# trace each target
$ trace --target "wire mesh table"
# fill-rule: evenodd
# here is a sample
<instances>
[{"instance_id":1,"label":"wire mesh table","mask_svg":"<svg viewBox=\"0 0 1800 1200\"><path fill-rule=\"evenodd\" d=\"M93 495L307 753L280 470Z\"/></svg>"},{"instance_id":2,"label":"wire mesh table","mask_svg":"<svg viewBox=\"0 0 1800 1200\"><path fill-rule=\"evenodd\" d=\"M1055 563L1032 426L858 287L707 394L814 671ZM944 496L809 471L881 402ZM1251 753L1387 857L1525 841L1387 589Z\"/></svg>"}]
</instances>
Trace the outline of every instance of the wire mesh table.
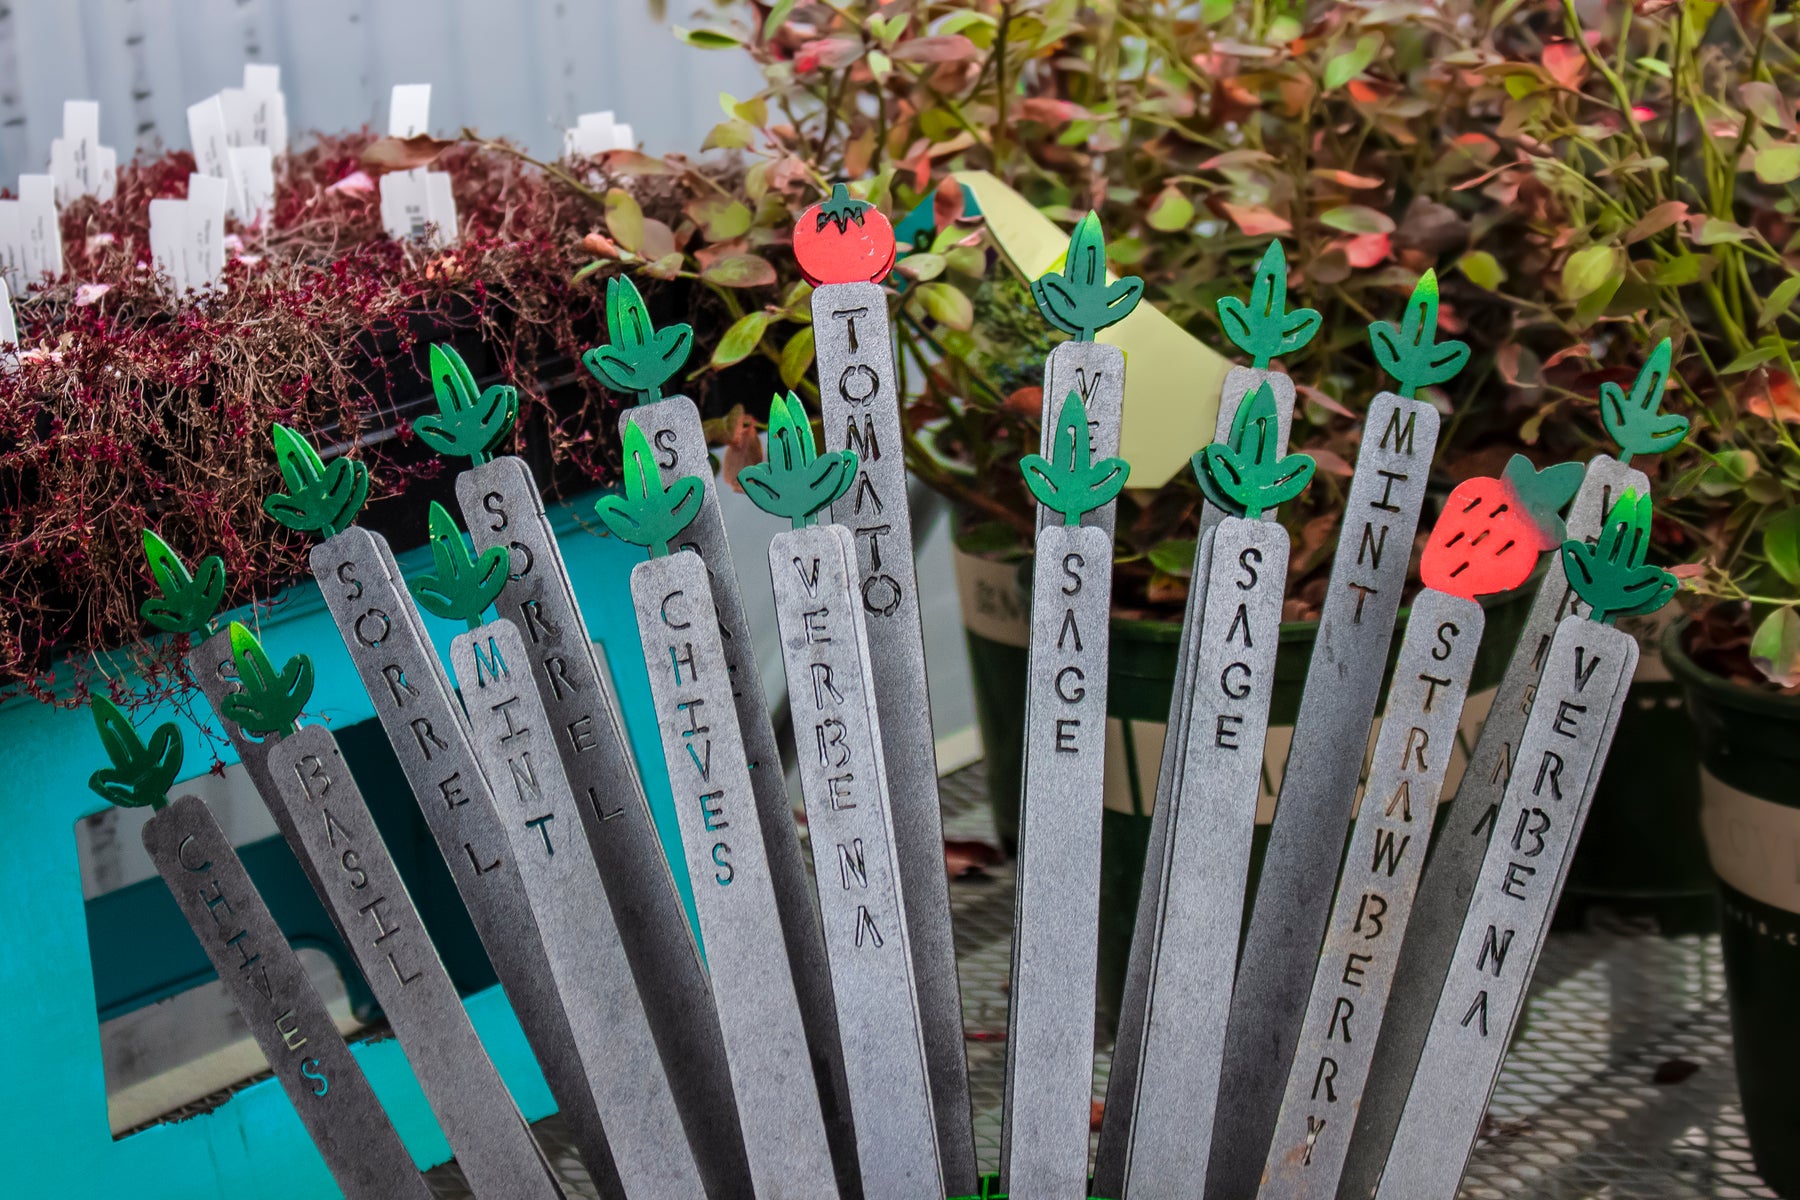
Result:
<instances>
[{"instance_id":1,"label":"wire mesh table","mask_svg":"<svg viewBox=\"0 0 1800 1200\"><path fill-rule=\"evenodd\" d=\"M1460 1196L1469 1200L1759 1200L1775 1197L1755 1173L1745 1138L1733 1064L1717 936L1657 937L1620 928L1551 935L1541 960L1522 1037L1509 1056ZM1005 863L951 885L979 1155L984 1172L998 1169L1013 890L1012 867ZM993 840L979 764L942 781L946 837ZM559 1122L554 1116L535 1127L572 1194L596 1195ZM453 1163L428 1173L435 1193L447 1198L469 1195ZM1096 1046L1095 1099L1103 1097L1111 1045Z\"/></svg>"}]
</instances>

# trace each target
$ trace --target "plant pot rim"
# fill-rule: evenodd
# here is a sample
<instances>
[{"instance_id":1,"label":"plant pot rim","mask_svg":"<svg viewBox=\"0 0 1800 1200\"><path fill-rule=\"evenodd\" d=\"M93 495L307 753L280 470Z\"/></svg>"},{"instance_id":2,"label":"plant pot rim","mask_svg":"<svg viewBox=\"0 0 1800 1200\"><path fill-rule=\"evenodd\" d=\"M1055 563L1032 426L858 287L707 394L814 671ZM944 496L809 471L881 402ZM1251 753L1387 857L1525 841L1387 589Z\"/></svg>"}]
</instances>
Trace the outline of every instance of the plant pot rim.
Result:
<instances>
[{"instance_id":1,"label":"plant pot rim","mask_svg":"<svg viewBox=\"0 0 1800 1200\"><path fill-rule=\"evenodd\" d=\"M1667 625L1660 640L1661 655L1670 672L1684 687L1703 694L1720 706L1792 721L1800 721L1800 697L1774 694L1745 686L1706 669L1687 654L1682 643L1683 636L1692 623L1692 617L1684 615Z\"/></svg>"}]
</instances>

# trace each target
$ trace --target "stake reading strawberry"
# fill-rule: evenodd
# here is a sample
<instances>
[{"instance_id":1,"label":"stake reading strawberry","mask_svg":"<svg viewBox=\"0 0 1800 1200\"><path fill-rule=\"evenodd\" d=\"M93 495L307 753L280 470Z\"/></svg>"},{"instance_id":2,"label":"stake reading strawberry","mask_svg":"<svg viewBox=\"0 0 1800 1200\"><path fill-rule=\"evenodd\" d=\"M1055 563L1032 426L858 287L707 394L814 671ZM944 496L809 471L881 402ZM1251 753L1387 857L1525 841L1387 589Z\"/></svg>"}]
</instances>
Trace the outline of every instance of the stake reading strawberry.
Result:
<instances>
[{"instance_id":1,"label":"stake reading strawberry","mask_svg":"<svg viewBox=\"0 0 1800 1200\"><path fill-rule=\"evenodd\" d=\"M1542 553L1559 545L1564 537L1564 522L1559 512L1571 501L1583 478L1583 467L1573 463L1556 464L1539 471L1521 455L1513 455L1500 478L1474 476L1455 487L1431 533L1421 560L1421 578L1428 587L1468 599L1509 590L1526 581Z\"/></svg>"},{"instance_id":2,"label":"stake reading strawberry","mask_svg":"<svg viewBox=\"0 0 1800 1200\"><path fill-rule=\"evenodd\" d=\"M828 198L807 208L796 223L793 248L802 274L814 286L835 283L881 282L891 270L896 257L896 243L890 222L873 204L850 197L846 185L837 182Z\"/></svg>"}]
</instances>

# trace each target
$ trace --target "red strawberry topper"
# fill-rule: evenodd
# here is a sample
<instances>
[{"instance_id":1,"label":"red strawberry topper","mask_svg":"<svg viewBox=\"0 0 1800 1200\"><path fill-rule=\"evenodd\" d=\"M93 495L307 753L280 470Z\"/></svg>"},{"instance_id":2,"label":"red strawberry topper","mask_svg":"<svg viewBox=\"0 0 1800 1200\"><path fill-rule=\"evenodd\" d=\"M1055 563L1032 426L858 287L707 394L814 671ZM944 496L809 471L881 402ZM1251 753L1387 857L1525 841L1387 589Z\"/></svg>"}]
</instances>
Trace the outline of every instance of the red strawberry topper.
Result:
<instances>
[{"instance_id":1,"label":"red strawberry topper","mask_svg":"<svg viewBox=\"0 0 1800 1200\"><path fill-rule=\"evenodd\" d=\"M793 248L802 274L810 284L881 282L891 270L896 256L896 243L890 222L873 204L850 197L846 185L837 182L828 198L804 210L796 225Z\"/></svg>"},{"instance_id":2,"label":"red strawberry topper","mask_svg":"<svg viewBox=\"0 0 1800 1200\"><path fill-rule=\"evenodd\" d=\"M1470 599L1516 588L1531 575L1540 554L1561 544L1565 533L1561 510L1571 501L1585 473L1581 464L1561 463L1537 471L1525 457L1514 454L1500 478L1473 477L1456 486L1431 533L1421 561L1421 578L1429 588Z\"/></svg>"}]
</instances>

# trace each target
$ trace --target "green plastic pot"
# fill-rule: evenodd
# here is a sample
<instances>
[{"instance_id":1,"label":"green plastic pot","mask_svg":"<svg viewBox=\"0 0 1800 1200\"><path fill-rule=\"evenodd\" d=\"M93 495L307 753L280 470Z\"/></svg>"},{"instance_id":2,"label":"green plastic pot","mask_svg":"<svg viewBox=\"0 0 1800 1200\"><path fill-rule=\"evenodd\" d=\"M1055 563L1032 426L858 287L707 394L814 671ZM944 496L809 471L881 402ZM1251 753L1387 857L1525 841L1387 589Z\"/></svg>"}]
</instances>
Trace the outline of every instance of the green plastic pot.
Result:
<instances>
[{"instance_id":1,"label":"green plastic pot","mask_svg":"<svg viewBox=\"0 0 1800 1200\"><path fill-rule=\"evenodd\" d=\"M1122 753L1108 759L1109 789L1125 783L1130 808L1109 807L1103 812L1097 1013L1109 1034L1116 1024L1145 861L1159 757L1141 746L1135 731L1146 724L1162 725L1169 714L1181 628L1175 621L1113 619L1111 626L1107 711L1122 727ZM969 587L964 579L965 619L976 711L986 758L986 781L996 829L1008 856L1016 855L1028 649L980 632L994 624L968 618ZM1487 604L1488 624L1472 677L1472 694L1498 685L1528 613L1535 581ZM1291 726L1296 717L1317 630L1317 621L1283 623L1281 628L1270 711L1270 727ZM1245 905L1253 897L1269 832L1261 813L1252 840ZM1278 766L1265 781L1265 791L1273 795L1280 783ZM1390 676L1401 640L1396 635L1386 670ZM959 556L959 570L968 570L967 556Z\"/></svg>"},{"instance_id":2,"label":"green plastic pot","mask_svg":"<svg viewBox=\"0 0 1800 1200\"><path fill-rule=\"evenodd\" d=\"M1800 1198L1800 1096L1792 1083L1800 1071L1800 1025L1794 1021L1795 1000L1800 997L1800 848L1800 700L1746 688L1704 670L1680 646L1685 620L1670 627L1660 643L1665 662L1684 693L1692 740L1697 743L1698 779L1705 844L1717 875L1721 941L1737 1074L1746 1130L1757 1169L1769 1186L1784 1197Z\"/></svg>"}]
</instances>

